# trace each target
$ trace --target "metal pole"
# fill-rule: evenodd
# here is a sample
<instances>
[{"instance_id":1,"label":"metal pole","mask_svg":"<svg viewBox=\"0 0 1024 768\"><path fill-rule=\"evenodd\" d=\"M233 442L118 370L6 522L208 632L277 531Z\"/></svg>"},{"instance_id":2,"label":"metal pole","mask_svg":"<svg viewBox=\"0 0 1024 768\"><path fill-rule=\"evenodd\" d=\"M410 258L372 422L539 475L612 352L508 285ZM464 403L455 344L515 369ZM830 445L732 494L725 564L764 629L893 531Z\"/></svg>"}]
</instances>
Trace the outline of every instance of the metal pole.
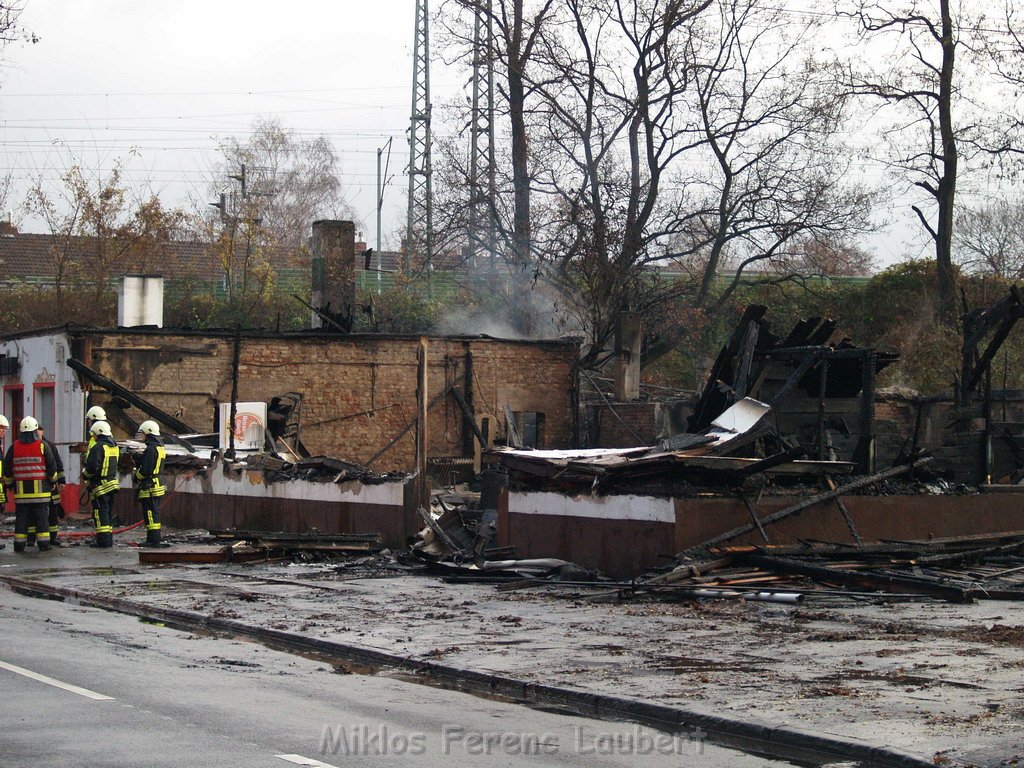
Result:
<instances>
[{"instance_id":1,"label":"metal pole","mask_svg":"<svg viewBox=\"0 0 1024 768\"><path fill-rule=\"evenodd\" d=\"M229 412L228 435L228 449L225 456L232 461L235 457L235 422L237 414L238 388L241 343L240 326L236 326L233 345L232 366L232 380L231 399Z\"/></svg>"},{"instance_id":2,"label":"metal pole","mask_svg":"<svg viewBox=\"0 0 1024 768\"><path fill-rule=\"evenodd\" d=\"M433 245L432 216L431 105L430 89L429 0L417 0L416 5L413 56L413 75L409 138L410 149L407 230L406 246L403 259L403 267L407 271L410 264L410 254L415 251L419 251L426 278L428 297L432 294L432 267ZM421 228L417 236L417 224Z\"/></svg>"},{"instance_id":3,"label":"metal pole","mask_svg":"<svg viewBox=\"0 0 1024 768\"><path fill-rule=\"evenodd\" d=\"M420 337L417 359L418 368L417 399L416 452L418 504L429 511L430 507L429 490L427 479L427 419L429 406L427 393L428 381L428 364L427 360L428 350L428 337Z\"/></svg>"},{"instance_id":4,"label":"metal pole","mask_svg":"<svg viewBox=\"0 0 1024 768\"><path fill-rule=\"evenodd\" d=\"M487 120L488 130L487 161L488 167L487 171L488 197L487 202L489 209L487 224L487 245L489 265L489 285L491 290L495 290L497 279L497 224L496 201L497 192L496 179L495 118L494 50L494 44L492 9L492 0L488 0L487 7L486 44L485 53L487 61Z\"/></svg>"},{"instance_id":5,"label":"metal pole","mask_svg":"<svg viewBox=\"0 0 1024 768\"><path fill-rule=\"evenodd\" d=\"M382 248L381 237L382 199L383 192L382 187L381 165L383 148L377 148L377 194L376 217L376 272L377 291L379 295L382 289L381 282L381 265L382 261L381 252Z\"/></svg>"}]
</instances>

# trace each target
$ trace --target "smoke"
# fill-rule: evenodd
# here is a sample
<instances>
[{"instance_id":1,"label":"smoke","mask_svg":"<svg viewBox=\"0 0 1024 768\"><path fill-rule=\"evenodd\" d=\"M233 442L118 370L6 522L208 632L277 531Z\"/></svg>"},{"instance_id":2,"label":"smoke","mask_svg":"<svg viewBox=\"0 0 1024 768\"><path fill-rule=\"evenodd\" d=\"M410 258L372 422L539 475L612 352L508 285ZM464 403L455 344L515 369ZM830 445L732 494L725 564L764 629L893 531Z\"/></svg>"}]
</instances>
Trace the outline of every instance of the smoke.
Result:
<instances>
[{"instance_id":1,"label":"smoke","mask_svg":"<svg viewBox=\"0 0 1024 768\"><path fill-rule=\"evenodd\" d=\"M567 336L582 335L580 325L560 304L556 295L551 288L538 282L525 287L513 285L506 276L493 294L497 299L488 307L451 307L440 315L434 325L437 332L447 335L483 335L512 340L556 339Z\"/></svg>"}]
</instances>

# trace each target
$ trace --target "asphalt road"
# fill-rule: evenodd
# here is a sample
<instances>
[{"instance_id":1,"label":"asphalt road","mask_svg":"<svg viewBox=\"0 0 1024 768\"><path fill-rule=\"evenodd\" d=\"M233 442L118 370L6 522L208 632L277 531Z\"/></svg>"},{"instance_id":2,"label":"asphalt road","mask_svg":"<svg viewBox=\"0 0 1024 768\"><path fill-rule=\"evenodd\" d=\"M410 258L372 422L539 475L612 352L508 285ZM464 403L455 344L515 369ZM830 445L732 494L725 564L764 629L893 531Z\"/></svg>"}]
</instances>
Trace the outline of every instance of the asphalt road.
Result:
<instances>
[{"instance_id":1,"label":"asphalt road","mask_svg":"<svg viewBox=\"0 0 1024 768\"><path fill-rule=\"evenodd\" d=\"M0 766L120 768L131 765L223 768L227 766L465 766L689 766L732 768L787 765L625 724L599 722L410 683L382 675L354 674L323 662L271 650L252 643L192 634L89 608L17 595L0 585Z\"/></svg>"}]
</instances>

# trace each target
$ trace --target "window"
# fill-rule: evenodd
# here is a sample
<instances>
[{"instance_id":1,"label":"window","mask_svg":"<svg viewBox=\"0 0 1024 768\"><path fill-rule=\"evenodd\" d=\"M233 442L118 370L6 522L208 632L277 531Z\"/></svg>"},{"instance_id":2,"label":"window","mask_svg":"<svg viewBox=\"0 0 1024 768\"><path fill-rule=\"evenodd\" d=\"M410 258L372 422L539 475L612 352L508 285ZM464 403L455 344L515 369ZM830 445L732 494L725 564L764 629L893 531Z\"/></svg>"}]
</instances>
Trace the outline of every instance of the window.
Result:
<instances>
[{"instance_id":1,"label":"window","mask_svg":"<svg viewBox=\"0 0 1024 768\"><path fill-rule=\"evenodd\" d=\"M53 383L34 384L33 414L45 432L48 439L52 441L57 439L55 429L55 388Z\"/></svg>"},{"instance_id":2,"label":"window","mask_svg":"<svg viewBox=\"0 0 1024 768\"><path fill-rule=\"evenodd\" d=\"M539 412L514 412L515 424L524 448L541 448L543 444L543 434L544 414Z\"/></svg>"}]
</instances>

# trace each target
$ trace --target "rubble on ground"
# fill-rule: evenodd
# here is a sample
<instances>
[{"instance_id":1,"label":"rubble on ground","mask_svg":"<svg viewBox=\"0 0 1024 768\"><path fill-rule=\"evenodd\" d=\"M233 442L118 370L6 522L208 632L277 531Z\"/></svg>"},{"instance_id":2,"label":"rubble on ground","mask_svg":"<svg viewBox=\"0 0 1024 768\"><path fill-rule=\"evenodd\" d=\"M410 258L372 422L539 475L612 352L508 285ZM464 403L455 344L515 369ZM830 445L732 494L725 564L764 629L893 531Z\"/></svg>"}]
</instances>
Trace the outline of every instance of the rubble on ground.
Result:
<instances>
[{"instance_id":1,"label":"rubble on ground","mask_svg":"<svg viewBox=\"0 0 1024 768\"><path fill-rule=\"evenodd\" d=\"M165 447L167 454L164 465L166 473L203 473L222 461L229 471L241 472L246 470L263 472L264 482L269 485L280 482L301 481L328 483L340 483L356 481L370 485L406 479L409 474L401 472L378 473L364 466L338 458L326 456L318 456L282 458L282 453L275 454L264 452L237 453L234 459L228 459L216 448L195 446L183 440L176 443L167 440ZM133 467L141 457L146 444L133 440L125 440L118 443L122 450L123 466Z\"/></svg>"}]
</instances>

